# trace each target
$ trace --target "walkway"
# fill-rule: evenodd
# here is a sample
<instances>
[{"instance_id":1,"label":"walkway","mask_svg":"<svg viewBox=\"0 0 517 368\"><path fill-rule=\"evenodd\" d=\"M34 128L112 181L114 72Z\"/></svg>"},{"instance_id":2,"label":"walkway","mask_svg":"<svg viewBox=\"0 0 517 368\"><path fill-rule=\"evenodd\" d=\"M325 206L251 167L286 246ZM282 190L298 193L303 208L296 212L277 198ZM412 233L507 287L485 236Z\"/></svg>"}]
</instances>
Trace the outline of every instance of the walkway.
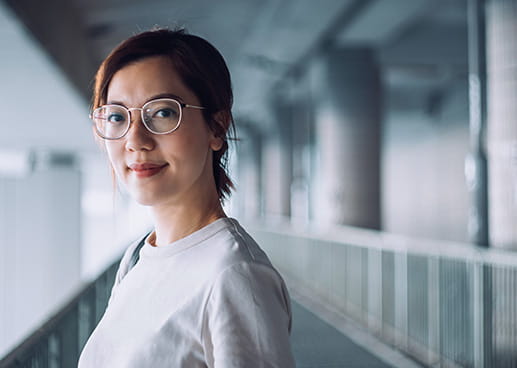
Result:
<instances>
[{"instance_id":1,"label":"walkway","mask_svg":"<svg viewBox=\"0 0 517 368\"><path fill-rule=\"evenodd\" d=\"M291 339L296 363L298 368L339 368L343 367L350 368L387 368L392 367L356 343L297 303L292 301L293 315L293 327Z\"/></svg>"}]
</instances>

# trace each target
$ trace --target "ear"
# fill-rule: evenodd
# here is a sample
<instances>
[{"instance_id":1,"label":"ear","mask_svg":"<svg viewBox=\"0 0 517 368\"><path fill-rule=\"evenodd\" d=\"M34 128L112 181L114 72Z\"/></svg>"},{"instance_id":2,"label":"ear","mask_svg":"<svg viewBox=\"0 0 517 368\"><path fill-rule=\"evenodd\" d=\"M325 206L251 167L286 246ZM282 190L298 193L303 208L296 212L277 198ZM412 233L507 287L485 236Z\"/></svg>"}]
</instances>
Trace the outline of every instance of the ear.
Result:
<instances>
[{"instance_id":1,"label":"ear","mask_svg":"<svg viewBox=\"0 0 517 368\"><path fill-rule=\"evenodd\" d=\"M214 151L218 151L223 147L224 141L224 137L228 128L229 122L227 116L227 114L221 111L214 114L213 117L215 124L214 128L212 131L212 135L210 139L210 148Z\"/></svg>"},{"instance_id":2,"label":"ear","mask_svg":"<svg viewBox=\"0 0 517 368\"><path fill-rule=\"evenodd\" d=\"M217 137L213 135L210 140L210 148L214 151L218 151L222 148L223 144L223 139L219 137Z\"/></svg>"}]
</instances>

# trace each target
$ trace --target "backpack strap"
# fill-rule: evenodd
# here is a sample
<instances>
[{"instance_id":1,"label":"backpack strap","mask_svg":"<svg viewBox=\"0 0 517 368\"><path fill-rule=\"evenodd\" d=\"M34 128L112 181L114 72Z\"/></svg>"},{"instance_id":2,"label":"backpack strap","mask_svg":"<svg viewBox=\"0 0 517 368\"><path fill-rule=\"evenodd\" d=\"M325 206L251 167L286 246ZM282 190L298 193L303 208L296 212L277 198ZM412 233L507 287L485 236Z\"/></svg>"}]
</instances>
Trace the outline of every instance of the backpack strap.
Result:
<instances>
[{"instance_id":1,"label":"backpack strap","mask_svg":"<svg viewBox=\"0 0 517 368\"><path fill-rule=\"evenodd\" d=\"M152 231L150 231L141 239L137 246L134 250L131 256L128 266L127 272L128 272L136 265L139 260L139 256L140 250L143 246L145 243L146 238L150 235Z\"/></svg>"}]
</instances>

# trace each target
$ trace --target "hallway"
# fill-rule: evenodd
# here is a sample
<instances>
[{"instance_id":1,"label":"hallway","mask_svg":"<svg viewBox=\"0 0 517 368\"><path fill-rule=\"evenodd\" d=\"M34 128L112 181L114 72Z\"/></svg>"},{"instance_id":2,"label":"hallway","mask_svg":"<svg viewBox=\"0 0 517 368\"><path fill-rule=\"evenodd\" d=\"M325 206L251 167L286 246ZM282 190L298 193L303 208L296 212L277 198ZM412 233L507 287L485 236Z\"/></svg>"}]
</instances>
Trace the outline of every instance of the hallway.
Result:
<instances>
[{"instance_id":1,"label":"hallway","mask_svg":"<svg viewBox=\"0 0 517 368\"><path fill-rule=\"evenodd\" d=\"M393 367L384 362L361 346L358 345L350 339L306 309L298 303L293 301L293 319L292 344L296 362L298 368L333 368L344 367L357 368L361 367L380 368Z\"/></svg>"}]
</instances>

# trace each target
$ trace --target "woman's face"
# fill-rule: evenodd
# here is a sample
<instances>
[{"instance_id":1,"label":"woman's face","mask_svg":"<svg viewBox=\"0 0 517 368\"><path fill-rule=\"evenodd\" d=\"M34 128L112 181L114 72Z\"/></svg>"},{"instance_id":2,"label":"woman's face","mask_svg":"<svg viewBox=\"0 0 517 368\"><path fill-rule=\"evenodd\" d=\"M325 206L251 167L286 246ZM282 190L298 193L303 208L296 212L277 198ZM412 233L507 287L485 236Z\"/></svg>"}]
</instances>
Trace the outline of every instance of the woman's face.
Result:
<instances>
[{"instance_id":1,"label":"woman's face","mask_svg":"<svg viewBox=\"0 0 517 368\"><path fill-rule=\"evenodd\" d=\"M122 139L106 142L106 147L109 158L118 178L124 185L132 196L141 204L155 206L169 203L188 205L189 201L215 189L212 168L212 152L221 148L222 140L215 137L206 124L201 110L192 108L184 108L180 126L171 134L157 135L149 132L142 123L140 110L131 110L132 123L128 133ZM119 104L128 108L141 107L148 101L159 98L173 98L183 103L199 106L200 102L195 94L184 85L167 57L157 56L143 59L126 66L115 73L109 85L106 104Z\"/></svg>"}]
</instances>

